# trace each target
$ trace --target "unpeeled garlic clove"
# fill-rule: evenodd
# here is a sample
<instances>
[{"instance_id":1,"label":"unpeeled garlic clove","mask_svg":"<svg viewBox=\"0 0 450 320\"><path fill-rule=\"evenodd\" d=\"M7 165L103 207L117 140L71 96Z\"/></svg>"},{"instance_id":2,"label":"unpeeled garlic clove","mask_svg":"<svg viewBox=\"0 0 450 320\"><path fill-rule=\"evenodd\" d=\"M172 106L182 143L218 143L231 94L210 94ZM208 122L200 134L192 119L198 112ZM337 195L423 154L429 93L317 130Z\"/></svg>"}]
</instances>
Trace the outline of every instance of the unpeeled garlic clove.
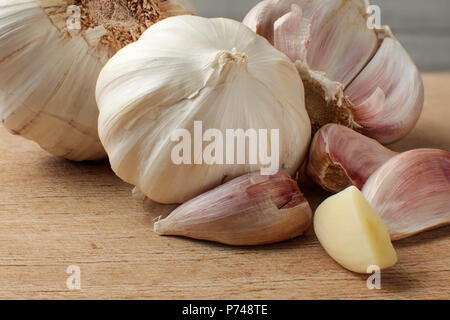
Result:
<instances>
[{"instance_id":1,"label":"unpeeled garlic clove","mask_svg":"<svg viewBox=\"0 0 450 320\"><path fill-rule=\"evenodd\" d=\"M272 44L295 61L304 83L305 88L306 106L312 122L313 133L329 122L345 125L379 141L384 144L395 142L408 134L418 121L423 107L424 88L420 74L405 50L387 27L371 30L367 25L367 1L353 0L265 0L252 9L244 20L245 24L268 39Z\"/></svg>"},{"instance_id":2,"label":"unpeeled garlic clove","mask_svg":"<svg viewBox=\"0 0 450 320\"><path fill-rule=\"evenodd\" d=\"M432 149L418 149L397 155L382 166L369 178L362 191L364 195L380 216L387 227L393 240L397 240L408 237L427 230L450 224L450 152Z\"/></svg>"},{"instance_id":3,"label":"unpeeled garlic clove","mask_svg":"<svg viewBox=\"0 0 450 320\"><path fill-rule=\"evenodd\" d=\"M165 219L158 221L154 226L154 231L161 235L183 236L197 239L213 241L225 244L238 246L270 244L291 239L301 235L309 227L312 217L312 211L307 201L302 194L296 182L286 174L280 172L271 176L263 176L258 173L252 173L239 177L180 206Z\"/></svg>"},{"instance_id":4,"label":"unpeeled garlic clove","mask_svg":"<svg viewBox=\"0 0 450 320\"><path fill-rule=\"evenodd\" d=\"M327 252L334 260L347 269L359 273L370 273L370 266L378 266L381 270L393 266L397 261L397 255L389 237L388 231L380 218L361 193L356 187L352 186L326 200L317 209L314 216L314 229L317 237L324 248Z\"/></svg>"},{"instance_id":5,"label":"unpeeled garlic clove","mask_svg":"<svg viewBox=\"0 0 450 320\"><path fill-rule=\"evenodd\" d=\"M382 44L374 57L350 85L346 88L345 93L352 105L352 113L354 120L360 127L359 131L383 143L391 143L405 137L414 127L421 114L424 103L424 88L421 76L417 68L402 46L392 35L383 40Z\"/></svg>"},{"instance_id":6,"label":"unpeeled garlic clove","mask_svg":"<svg viewBox=\"0 0 450 320\"><path fill-rule=\"evenodd\" d=\"M335 193L339 192L352 185L360 189L363 187L369 177L388 160L394 157L396 153L386 148L376 141L346 127L335 124L328 124L320 129L316 134L311 145L309 159L307 167L307 173L310 178L326 190Z\"/></svg>"}]
</instances>

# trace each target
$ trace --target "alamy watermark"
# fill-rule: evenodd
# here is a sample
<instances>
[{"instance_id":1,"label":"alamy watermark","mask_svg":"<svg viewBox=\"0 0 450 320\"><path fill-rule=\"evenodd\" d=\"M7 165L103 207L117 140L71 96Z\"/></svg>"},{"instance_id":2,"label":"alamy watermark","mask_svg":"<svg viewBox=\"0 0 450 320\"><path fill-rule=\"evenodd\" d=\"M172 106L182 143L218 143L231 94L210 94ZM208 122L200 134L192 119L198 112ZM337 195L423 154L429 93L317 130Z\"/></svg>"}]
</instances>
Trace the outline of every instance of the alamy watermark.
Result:
<instances>
[{"instance_id":1,"label":"alamy watermark","mask_svg":"<svg viewBox=\"0 0 450 320\"><path fill-rule=\"evenodd\" d=\"M70 14L66 21L66 25L68 30L80 30L81 28L81 8L75 5L71 5L67 7L66 12L66 13Z\"/></svg>"},{"instance_id":2,"label":"alamy watermark","mask_svg":"<svg viewBox=\"0 0 450 320\"><path fill-rule=\"evenodd\" d=\"M70 265L66 270L66 273L70 275L67 279L66 281L66 285L69 290L81 290L81 270L79 266L74 265Z\"/></svg>"},{"instance_id":3,"label":"alamy watermark","mask_svg":"<svg viewBox=\"0 0 450 320\"><path fill-rule=\"evenodd\" d=\"M171 137L171 142L178 142L172 150L171 155L172 162L177 165L200 165L204 164L209 165L232 165L236 164L261 165L261 175L271 175L277 173L279 169L280 153L280 136L279 129L274 129L270 130L266 129L227 129L224 131L217 129L209 129L203 132L203 125L202 121L194 121L194 133L193 138L190 131L185 129L177 129L172 132Z\"/></svg>"},{"instance_id":4,"label":"alamy watermark","mask_svg":"<svg viewBox=\"0 0 450 320\"><path fill-rule=\"evenodd\" d=\"M367 273L372 275L367 279L366 285L367 283L367 288L370 290L375 290L373 289L380 290L381 288L381 270L379 266L375 265L372 265L367 268Z\"/></svg>"},{"instance_id":5,"label":"alamy watermark","mask_svg":"<svg viewBox=\"0 0 450 320\"><path fill-rule=\"evenodd\" d=\"M381 9L379 6L375 5L369 5L367 8L366 12L369 16L367 20L367 27L372 30L375 29L380 29L382 28L381 23Z\"/></svg>"}]
</instances>

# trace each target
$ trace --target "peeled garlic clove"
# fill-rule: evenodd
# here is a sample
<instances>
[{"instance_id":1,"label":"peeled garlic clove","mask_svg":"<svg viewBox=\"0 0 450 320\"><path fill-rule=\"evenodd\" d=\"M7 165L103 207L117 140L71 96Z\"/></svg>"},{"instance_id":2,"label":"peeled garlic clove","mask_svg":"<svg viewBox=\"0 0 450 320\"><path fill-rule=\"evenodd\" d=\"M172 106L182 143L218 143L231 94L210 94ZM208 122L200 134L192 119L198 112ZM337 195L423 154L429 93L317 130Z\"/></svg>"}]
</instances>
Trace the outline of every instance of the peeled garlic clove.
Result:
<instances>
[{"instance_id":1,"label":"peeled garlic clove","mask_svg":"<svg viewBox=\"0 0 450 320\"><path fill-rule=\"evenodd\" d=\"M296 182L286 174L281 172L271 176L263 176L258 173L253 173L242 176L233 180L186 203L178 208L166 218L155 223L154 231L161 235L183 236L198 239L218 242L224 244L237 246L270 244L291 239L301 235L309 227L312 217L312 213L308 203L301 193Z\"/></svg>"},{"instance_id":2,"label":"peeled garlic clove","mask_svg":"<svg viewBox=\"0 0 450 320\"><path fill-rule=\"evenodd\" d=\"M246 156L243 162L238 162L237 138L227 139L227 131L253 132L259 137L251 143L246 137L240 152L248 156L256 148L255 154L267 152L272 164L293 176L305 159L311 136L311 126L305 107L302 81L294 65L289 58L241 23L224 18L212 19L190 16L181 16L166 19L148 29L139 40L118 52L106 65L100 75L97 85L97 100L100 112L99 123L99 135L108 154L113 169L120 178L137 187L153 201L166 204L183 203L223 183L224 177L233 178L268 167L259 157L253 161ZM173 156L181 143L183 147L183 159L174 162ZM208 146L216 150L215 155L206 161ZM208 141L204 138L208 131L216 136ZM173 134L181 131L182 135L174 138ZM267 133L266 139L260 135L263 130ZM277 132L279 138L272 138L272 134ZM231 152L225 147L231 145Z\"/></svg>"},{"instance_id":3,"label":"peeled garlic clove","mask_svg":"<svg viewBox=\"0 0 450 320\"><path fill-rule=\"evenodd\" d=\"M286 53L296 64L305 86L306 106L311 119L314 133L327 123L337 123L359 131L385 144L395 142L408 134L418 121L423 105L423 86L421 77L416 67L404 49L391 33L388 27L377 29L368 28L366 10L368 3L358 0L285 0L273 1L267 0L262 2L249 12L244 22L256 32L264 36L280 50ZM306 21L310 24L308 33L303 32ZM281 39L275 42L275 36Z\"/></svg>"},{"instance_id":4,"label":"peeled garlic clove","mask_svg":"<svg viewBox=\"0 0 450 320\"><path fill-rule=\"evenodd\" d=\"M394 157L396 153L384 147L377 141L362 135L344 126L333 124L328 124L320 129L316 134L311 145L309 159L307 167L307 173L310 178L326 190L335 193L339 192L353 185L361 190L368 178L380 167L390 159Z\"/></svg>"},{"instance_id":5,"label":"peeled garlic clove","mask_svg":"<svg viewBox=\"0 0 450 320\"><path fill-rule=\"evenodd\" d=\"M396 264L397 260L397 255L389 237L389 233L380 218L361 193L356 187L352 186L324 201L317 209L314 216L314 230L322 246L333 259L345 268L356 273L370 273L369 267L373 266L377 266L382 270L390 267Z\"/></svg>"},{"instance_id":6,"label":"peeled garlic clove","mask_svg":"<svg viewBox=\"0 0 450 320\"><path fill-rule=\"evenodd\" d=\"M387 162L374 173L368 180L363 189L363 194L380 216L387 227L393 240L403 239L421 232L449 224L450 220L450 153L446 151L430 149L419 149L400 154Z\"/></svg>"},{"instance_id":7,"label":"peeled garlic clove","mask_svg":"<svg viewBox=\"0 0 450 320\"><path fill-rule=\"evenodd\" d=\"M403 47L396 39L387 37L384 41L374 57L344 92L353 105L352 112L355 121L361 128L361 132L383 143L392 143L406 136L415 126L421 114L424 102L424 87L420 73Z\"/></svg>"},{"instance_id":8,"label":"peeled garlic clove","mask_svg":"<svg viewBox=\"0 0 450 320\"><path fill-rule=\"evenodd\" d=\"M169 1L165 1L163 7L159 8L159 1L148 2L144 8L137 10L138 1L125 5L120 1L89 0L91 1L51 0L6 0L0 2L0 118L7 129L11 132L37 142L40 146L54 155L77 161L102 159L106 156L97 133L98 110L96 104L94 91L97 79L103 65L118 49L134 40L142 33L141 29L167 15L171 15ZM182 2L178 2L177 13L181 13L179 9Z\"/></svg>"}]
</instances>

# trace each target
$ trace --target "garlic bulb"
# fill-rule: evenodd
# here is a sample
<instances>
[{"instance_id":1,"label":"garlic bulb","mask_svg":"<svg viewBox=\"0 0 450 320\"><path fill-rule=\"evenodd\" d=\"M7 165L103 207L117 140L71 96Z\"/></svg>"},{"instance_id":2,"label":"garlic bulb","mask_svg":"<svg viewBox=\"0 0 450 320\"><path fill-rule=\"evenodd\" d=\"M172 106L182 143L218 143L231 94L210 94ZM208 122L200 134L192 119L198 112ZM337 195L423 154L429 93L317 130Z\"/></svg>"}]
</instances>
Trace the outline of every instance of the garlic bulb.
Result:
<instances>
[{"instance_id":1,"label":"garlic bulb","mask_svg":"<svg viewBox=\"0 0 450 320\"><path fill-rule=\"evenodd\" d=\"M241 23L224 18L212 19L190 16L179 16L166 19L148 29L138 41L122 49L106 64L98 79L96 95L100 112L99 123L99 136L108 154L113 170L123 180L136 186L152 200L161 203L182 203L221 184L225 180L265 168L267 163L260 158L250 162L251 148L259 145L259 152L264 149L274 157L279 156L278 169L293 175L304 160L311 136L311 127L304 103L304 92L301 79L294 65L289 58ZM228 139L220 141L219 135L228 136L227 131L238 130L260 132L266 130L266 138L277 132L279 139L262 139L245 142L245 161L237 162L235 156L239 154L234 134ZM188 160L179 163L172 158L181 139L173 139L173 134L180 130L189 135L182 157ZM205 151L215 149L216 154L212 162L205 160ZM217 154L224 150L222 160ZM207 138L207 132L214 133Z\"/></svg>"},{"instance_id":2,"label":"garlic bulb","mask_svg":"<svg viewBox=\"0 0 450 320\"><path fill-rule=\"evenodd\" d=\"M78 161L99 159L106 156L98 137L97 130L98 111L95 99L95 84L102 67L115 52L125 45L137 39L146 28L155 22L170 15L186 13L183 9L184 1L172 1L116 0L112 1L98 0L5 0L0 2L0 117L3 123L10 132L37 142L43 148L55 155Z\"/></svg>"},{"instance_id":3,"label":"garlic bulb","mask_svg":"<svg viewBox=\"0 0 450 320\"><path fill-rule=\"evenodd\" d=\"M369 28L368 1L356 0L265 0L252 9L244 20L245 24L264 37L295 61L305 85L306 104L315 132L327 123L341 124L357 130L385 144L395 142L408 134L418 121L423 107L424 99L424 89L422 80L419 72L405 50L390 31L389 27Z\"/></svg>"}]
</instances>

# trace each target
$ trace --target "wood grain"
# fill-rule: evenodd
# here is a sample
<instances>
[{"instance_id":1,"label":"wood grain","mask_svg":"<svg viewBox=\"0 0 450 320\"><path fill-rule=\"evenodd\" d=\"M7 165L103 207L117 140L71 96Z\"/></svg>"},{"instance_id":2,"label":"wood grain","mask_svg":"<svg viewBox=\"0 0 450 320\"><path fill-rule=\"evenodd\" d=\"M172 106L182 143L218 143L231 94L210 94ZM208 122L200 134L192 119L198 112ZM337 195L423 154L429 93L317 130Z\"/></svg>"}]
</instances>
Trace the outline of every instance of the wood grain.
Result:
<instances>
[{"instance_id":1,"label":"wood grain","mask_svg":"<svg viewBox=\"0 0 450 320\"><path fill-rule=\"evenodd\" d=\"M426 233L395 243L400 261L395 267L382 273L382 290L367 290L366 277L346 271L331 260L320 246L311 230L306 236L285 243L255 248L232 248L216 244L179 238L159 237L152 232L153 219L158 216L168 214L174 207L148 203L144 205L130 196L131 186L122 182L112 173L107 162L78 164L52 157L32 143L11 135L2 128L0 132L0 298L15 299L70 299L171 299L175 298L198 299L349 299L357 298L394 299L448 299L450 295L450 240L448 227ZM424 75L427 90L425 111L419 125L409 137L392 147L399 151L420 147L434 147L450 150L450 74L445 74ZM71 264L81 267L81 290L71 292L66 285L66 270ZM314 206L327 195L314 187L303 186Z\"/></svg>"}]
</instances>

